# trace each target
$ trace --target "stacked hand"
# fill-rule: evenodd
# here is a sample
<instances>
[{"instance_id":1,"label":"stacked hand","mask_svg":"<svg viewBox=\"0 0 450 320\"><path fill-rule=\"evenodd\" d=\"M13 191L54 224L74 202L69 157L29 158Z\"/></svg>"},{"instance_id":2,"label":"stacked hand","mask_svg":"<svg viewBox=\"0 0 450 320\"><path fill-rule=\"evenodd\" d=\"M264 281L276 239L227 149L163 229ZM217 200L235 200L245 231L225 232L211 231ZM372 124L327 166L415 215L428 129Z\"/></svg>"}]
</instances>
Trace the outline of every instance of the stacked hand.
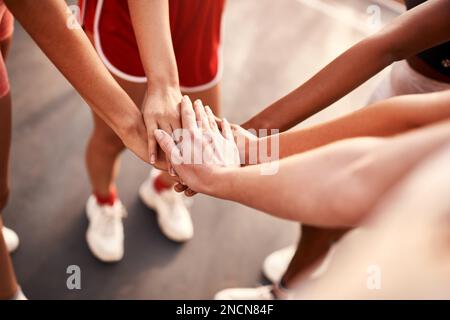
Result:
<instances>
[{"instance_id":1,"label":"stacked hand","mask_svg":"<svg viewBox=\"0 0 450 320\"><path fill-rule=\"evenodd\" d=\"M180 101L182 97L179 89L175 88L171 89L157 90L146 96L142 108L145 125L147 129L147 136L150 164L154 165L158 163L163 155L158 152L158 145L154 136L155 129L160 129L170 134L181 127L180 114ZM167 158L167 169L170 173L172 169Z\"/></svg>"},{"instance_id":2,"label":"stacked hand","mask_svg":"<svg viewBox=\"0 0 450 320\"><path fill-rule=\"evenodd\" d=\"M201 101L197 100L193 107L189 98L186 96L182 98L181 109L181 115L182 129L178 130L174 130L172 135L163 130L159 129L154 130L155 137L163 151L164 151L181 183L196 192L205 192L209 184L214 181L217 173L227 168L235 168L240 166L239 150L235 142L230 124L224 119L221 124L221 130L218 126L214 115L209 107L204 107Z\"/></svg>"}]
</instances>

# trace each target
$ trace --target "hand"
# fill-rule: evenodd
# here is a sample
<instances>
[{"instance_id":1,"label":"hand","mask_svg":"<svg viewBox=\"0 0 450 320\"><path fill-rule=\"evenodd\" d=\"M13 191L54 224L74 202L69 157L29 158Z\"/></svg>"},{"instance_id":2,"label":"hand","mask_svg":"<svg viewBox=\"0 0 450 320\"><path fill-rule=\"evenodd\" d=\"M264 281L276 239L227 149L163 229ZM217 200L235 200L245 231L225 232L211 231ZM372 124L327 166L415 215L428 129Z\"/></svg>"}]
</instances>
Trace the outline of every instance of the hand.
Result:
<instances>
[{"instance_id":1,"label":"hand","mask_svg":"<svg viewBox=\"0 0 450 320\"><path fill-rule=\"evenodd\" d=\"M259 139L255 130L253 129L248 129L248 130L244 128L244 124L240 126L236 124L230 124L236 144L239 150L239 154L241 161L241 165L255 164L257 163L249 163L250 152L256 152L253 154L257 155L258 140ZM219 127L223 126L222 125L222 119L215 117L215 119Z\"/></svg>"},{"instance_id":2,"label":"hand","mask_svg":"<svg viewBox=\"0 0 450 320\"><path fill-rule=\"evenodd\" d=\"M253 164L257 163L250 163L255 161L250 155L252 154L256 156L256 160L257 162L258 142L259 138L248 130L247 130L240 126L236 124L231 124L231 126L235 140L239 150L239 153L242 165Z\"/></svg>"},{"instance_id":3,"label":"hand","mask_svg":"<svg viewBox=\"0 0 450 320\"><path fill-rule=\"evenodd\" d=\"M183 126L181 142L177 145L172 136L161 130L155 130L155 136L159 144L170 160L172 166L182 182L195 192L204 192L214 182L216 174L225 168L236 168L240 166L239 151L234 140L232 131L228 122L224 119L222 123L222 130L220 131L210 107L203 107L201 101L197 100L194 106L195 112L189 99L186 95L182 100L181 109L181 114Z\"/></svg>"},{"instance_id":4,"label":"hand","mask_svg":"<svg viewBox=\"0 0 450 320\"><path fill-rule=\"evenodd\" d=\"M166 88L164 89L157 89L149 94L145 97L142 110L145 124L147 130L148 150L150 164L154 165L157 161L158 157L158 145L154 136L155 129L160 129L171 135L173 131L181 127L179 106L182 97L179 88Z\"/></svg>"},{"instance_id":5,"label":"hand","mask_svg":"<svg viewBox=\"0 0 450 320\"><path fill-rule=\"evenodd\" d=\"M233 133L234 139L239 151L240 162L243 166L257 163L258 141L258 137L242 127L236 124L230 124ZM174 189L178 192L185 192L185 196L191 197L197 193L193 191L187 186L180 183L176 183ZM222 128L223 120L215 116L215 120L220 129ZM253 153L254 157L251 156Z\"/></svg>"},{"instance_id":6,"label":"hand","mask_svg":"<svg viewBox=\"0 0 450 320\"><path fill-rule=\"evenodd\" d=\"M117 131L118 136L120 137L125 146L141 159L149 164L147 132L141 113L137 112L139 116L128 125L122 125ZM154 167L160 170L166 171L168 170L164 152L160 152L155 164L154 163Z\"/></svg>"}]
</instances>

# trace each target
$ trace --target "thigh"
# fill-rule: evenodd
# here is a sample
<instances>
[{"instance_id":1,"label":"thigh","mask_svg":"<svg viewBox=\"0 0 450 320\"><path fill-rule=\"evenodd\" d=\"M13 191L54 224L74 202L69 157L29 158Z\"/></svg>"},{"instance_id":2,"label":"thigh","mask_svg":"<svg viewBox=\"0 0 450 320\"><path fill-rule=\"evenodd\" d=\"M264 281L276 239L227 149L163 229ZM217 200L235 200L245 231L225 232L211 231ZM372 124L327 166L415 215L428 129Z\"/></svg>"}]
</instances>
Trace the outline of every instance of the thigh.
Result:
<instances>
[{"instance_id":1,"label":"thigh","mask_svg":"<svg viewBox=\"0 0 450 320\"><path fill-rule=\"evenodd\" d=\"M11 100L9 92L7 95L0 98L0 206L3 206L8 196L9 192L9 161L10 157L11 135ZM4 209L0 207L0 210Z\"/></svg>"},{"instance_id":2,"label":"thigh","mask_svg":"<svg viewBox=\"0 0 450 320\"><path fill-rule=\"evenodd\" d=\"M183 92L183 94L188 94L193 102L197 99L203 100L202 101L204 105L209 105L216 116L220 116L221 109L220 96L221 88L220 83L219 83L210 88L202 91L194 92Z\"/></svg>"},{"instance_id":3,"label":"thigh","mask_svg":"<svg viewBox=\"0 0 450 320\"><path fill-rule=\"evenodd\" d=\"M7 58L9 53L12 42L12 37L10 37L3 40L0 43L0 48L1 54L4 60L6 61Z\"/></svg>"},{"instance_id":4,"label":"thigh","mask_svg":"<svg viewBox=\"0 0 450 320\"><path fill-rule=\"evenodd\" d=\"M113 74L112 74L115 79L122 88L130 97L139 109L142 104L143 100L146 90L146 83L135 83L121 78ZM119 143L120 139L110 127L97 115L93 111L93 116L95 128L95 134L100 135L106 139L115 140ZM94 38L91 32L86 32L87 35L92 44L94 42Z\"/></svg>"},{"instance_id":5,"label":"thigh","mask_svg":"<svg viewBox=\"0 0 450 320\"><path fill-rule=\"evenodd\" d=\"M107 123L94 112L92 112L94 121L94 134L99 138L105 141L107 141L115 146L119 146L123 147L123 143L117 135L107 124ZM145 94L146 86L147 85L143 84L133 83L119 78L114 76L116 80L119 84L127 93L138 107L142 106L142 102Z\"/></svg>"}]
</instances>

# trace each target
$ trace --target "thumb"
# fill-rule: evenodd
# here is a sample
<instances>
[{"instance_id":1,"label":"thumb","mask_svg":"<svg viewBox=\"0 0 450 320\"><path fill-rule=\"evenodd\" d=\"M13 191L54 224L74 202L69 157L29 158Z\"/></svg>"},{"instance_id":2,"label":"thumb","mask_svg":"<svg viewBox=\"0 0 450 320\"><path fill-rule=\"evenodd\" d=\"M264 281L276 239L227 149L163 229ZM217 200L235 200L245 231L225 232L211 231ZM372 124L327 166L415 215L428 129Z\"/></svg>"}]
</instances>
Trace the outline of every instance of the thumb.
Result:
<instances>
[{"instance_id":1,"label":"thumb","mask_svg":"<svg viewBox=\"0 0 450 320\"><path fill-rule=\"evenodd\" d=\"M169 158L169 159L173 166L179 165L182 163L182 159L180 151L177 146L176 146L174 141L170 135L164 131L157 128L154 132L155 137L157 141L161 148Z\"/></svg>"}]
</instances>

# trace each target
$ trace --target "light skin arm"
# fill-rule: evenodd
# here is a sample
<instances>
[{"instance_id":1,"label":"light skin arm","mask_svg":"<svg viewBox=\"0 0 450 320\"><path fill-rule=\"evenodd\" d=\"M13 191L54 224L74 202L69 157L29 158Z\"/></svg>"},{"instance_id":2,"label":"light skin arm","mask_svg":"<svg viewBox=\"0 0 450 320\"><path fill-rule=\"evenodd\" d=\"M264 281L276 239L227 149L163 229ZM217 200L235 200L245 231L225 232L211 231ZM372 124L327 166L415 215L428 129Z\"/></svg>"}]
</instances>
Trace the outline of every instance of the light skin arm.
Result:
<instances>
[{"instance_id":1,"label":"light skin arm","mask_svg":"<svg viewBox=\"0 0 450 320\"><path fill-rule=\"evenodd\" d=\"M189 180L183 180L194 190L216 197L237 202L281 218L303 222L309 225L332 227L345 227L358 225L359 221L368 213L382 195L387 191L400 179L409 172L432 152L448 142L450 138L450 123L447 122L420 129L392 138L359 138L342 141L308 152L280 160L278 173L274 175L261 175L261 165L232 169L222 169L206 174L200 184L196 181L196 185L189 185Z\"/></svg>"},{"instance_id":2,"label":"light skin arm","mask_svg":"<svg viewBox=\"0 0 450 320\"><path fill-rule=\"evenodd\" d=\"M364 222L364 226L346 236L337 246L327 272L317 281L303 281L294 298L300 299L426 299L431 297L448 300L450 283L450 253L449 249L450 227L448 217L450 210L450 200L448 196L450 188L450 144L447 144L432 153L399 182L377 203L376 208ZM368 290L365 282L369 266L373 266L374 262L382 268L382 290ZM416 266L413 268L405 268L405 266Z\"/></svg>"},{"instance_id":3,"label":"light skin arm","mask_svg":"<svg viewBox=\"0 0 450 320\"><path fill-rule=\"evenodd\" d=\"M336 119L303 129L289 131L279 134L279 157L282 158L309 150L343 139L361 136L378 136L380 137L394 135L412 129L450 118L450 109L448 106L450 99L450 90L441 92L418 95L413 95L398 97L376 103L370 106ZM258 139L258 144L266 144L270 147L270 137L266 137ZM246 151L248 154L248 145Z\"/></svg>"},{"instance_id":4,"label":"light skin arm","mask_svg":"<svg viewBox=\"0 0 450 320\"><path fill-rule=\"evenodd\" d=\"M180 118L179 105L182 97L179 85L177 65L173 48L169 19L169 7L168 0L129 0L128 3L132 22L137 41L142 62L148 81L148 89L142 110L147 130L149 149L149 156L152 164L157 158L157 144L154 135L155 129L161 129L169 133L176 129L181 127Z\"/></svg>"},{"instance_id":5,"label":"light skin arm","mask_svg":"<svg viewBox=\"0 0 450 320\"><path fill-rule=\"evenodd\" d=\"M450 2L446 0L431 0L403 14L379 32L363 40L352 47L324 68L308 81L286 96L276 102L242 125L245 129L255 128L278 129L283 132L332 104L350 92L395 61L402 60L432 47L450 40Z\"/></svg>"},{"instance_id":6,"label":"light skin arm","mask_svg":"<svg viewBox=\"0 0 450 320\"><path fill-rule=\"evenodd\" d=\"M212 146L212 151L227 154L235 154L236 145L232 146L220 144L215 136L203 138L199 143L193 144L189 136L183 137L182 142L176 146L172 137L167 134L160 134L157 138L161 147L170 158L175 169L182 181L194 191L220 198L235 201L282 218L303 222L309 225L332 227L346 227L356 225L386 191L430 153L450 140L450 120L389 138L360 138L344 140L300 154L280 160L278 164L278 170L270 175L264 175L263 165L256 165L242 168L238 167L229 167L226 163L202 161L194 163L190 160L195 153L192 146L201 145L205 148ZM199 118L185 102L182 114L184 128L200 139L196 122ZM394 105L409 102L411 97L406 96L385 101ZM428 100L430 105L436 103L429 96Z\"/></svg>"},{"instance_id":7,"label":"light skin arm","mask_svg":"<svg viewBox=\"0 0 450 320\"><path fill-rule=\"evenodd\" d=\"M121 88L103 65L85 34L81 29L71 29L67 27L68 16L66 3L61 0L54 0L40 1L38 6L35 0L6 0L5 3L24 28L52 62L69 81L94 111L115 131L125 144L129 148L144 161L149 161L147 149L146 130L142 115L134 103Z\"/></svg>"}]
</instances>

